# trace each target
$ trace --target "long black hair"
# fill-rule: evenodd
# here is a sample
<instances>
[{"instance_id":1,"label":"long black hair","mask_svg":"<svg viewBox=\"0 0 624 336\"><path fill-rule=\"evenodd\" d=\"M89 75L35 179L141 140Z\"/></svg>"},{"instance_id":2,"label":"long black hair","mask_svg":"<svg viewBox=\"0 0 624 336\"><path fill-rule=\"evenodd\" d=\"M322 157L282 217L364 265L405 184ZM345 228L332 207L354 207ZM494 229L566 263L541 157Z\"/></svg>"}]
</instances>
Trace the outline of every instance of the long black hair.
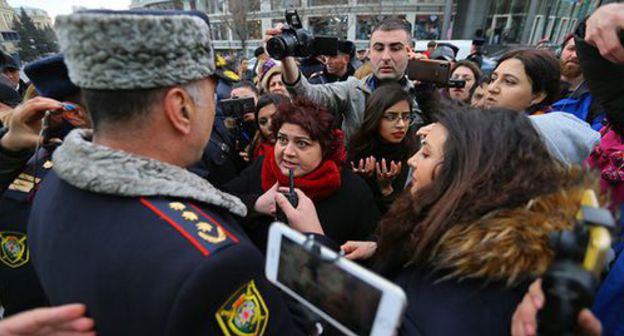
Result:
<instances>
[{"instance_id":1,"label":"long black hair","mask_svg":"<svg viewBox=\"0 0 624 336\"><path fill-rule=\"evenodd\" d=\"M352 136L349 142L349 156L350 160L355 160L372 154L375 150L375 146L381 142L379 131L379 127L383 116L386 110L396 104L402 101L407 102L411 112L413 101L409 93L402 89L400 85L392 83L384 85L375 90L368 100L365 111L363 123L359 130ZM408 127L406 135L401 144L407 157L411 156L416 150L417 142L414 127Z\"/></svg>"}]
</instances>

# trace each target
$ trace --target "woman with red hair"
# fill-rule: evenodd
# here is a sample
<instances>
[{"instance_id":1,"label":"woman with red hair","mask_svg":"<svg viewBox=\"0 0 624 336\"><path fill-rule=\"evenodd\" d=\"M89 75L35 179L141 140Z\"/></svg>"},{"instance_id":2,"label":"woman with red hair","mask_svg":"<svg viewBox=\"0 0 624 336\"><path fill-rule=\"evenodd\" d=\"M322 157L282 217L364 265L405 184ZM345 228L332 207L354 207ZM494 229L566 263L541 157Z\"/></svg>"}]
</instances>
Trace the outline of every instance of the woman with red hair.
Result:
<instances>
[{"instance_id":1,"label":"woman with red hair","mask_svg":"<svg viewBox=\"0 0 624 336\"><path fill-rule=\"evenodd\" d=\"M242 223L249 236L261 251L265 251L269 224L274 220L276 210L275 197L281 187L287 187L289 183L289 171L293 170L295 186L314 202L324 234L338 244L342 244L349 240L364 239L373 232L380 217L371 192L365 182L344 166L346 155L342 131L335 128L335 117L323 107L317 105L305 98L299 96L291 103L279 104L271 122L273 135L276 140L274 151L268 153L242 172L240 176L224 186L225 190L239 196L248 207L248 214Z\"/></svg>"}]
</instances>

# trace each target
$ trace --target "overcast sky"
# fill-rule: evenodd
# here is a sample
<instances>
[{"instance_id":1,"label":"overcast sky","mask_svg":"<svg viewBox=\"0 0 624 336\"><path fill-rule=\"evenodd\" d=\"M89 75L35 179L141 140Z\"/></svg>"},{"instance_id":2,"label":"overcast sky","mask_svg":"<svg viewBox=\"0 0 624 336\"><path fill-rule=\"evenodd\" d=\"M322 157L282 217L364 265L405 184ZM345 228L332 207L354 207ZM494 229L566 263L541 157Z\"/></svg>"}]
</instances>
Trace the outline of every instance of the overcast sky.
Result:
<instances>
[{"instance_id":1,"label":"overcast sky","mask_svg":"<svg viewBox=\"0 0 624 336\"><path fill-rule=\"evenodd\" d=\"M28 7L43 9L53 18L57 15L62 14L67 14L71 13L74 6L80 7L93 8L120 9L128 9L131 0L7 0L10 6L15 7L19 7L23 6Z\"/></svg>"}]
</instances>

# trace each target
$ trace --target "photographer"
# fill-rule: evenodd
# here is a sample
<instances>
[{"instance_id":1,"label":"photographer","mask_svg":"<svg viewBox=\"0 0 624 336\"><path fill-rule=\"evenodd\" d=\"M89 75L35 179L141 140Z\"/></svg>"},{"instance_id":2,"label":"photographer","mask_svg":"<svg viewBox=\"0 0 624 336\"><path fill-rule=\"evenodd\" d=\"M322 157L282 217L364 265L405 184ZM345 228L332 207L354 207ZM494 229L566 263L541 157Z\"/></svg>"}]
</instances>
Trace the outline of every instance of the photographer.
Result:
<instances>
[{"instance_id":1,"label":"photographer","mask_svg":"<svg viewBox=\"0 0 624 336\"><path fill-rule=\"evenodd\" d=\"M410 91L415 87L405 76L405 71L410 57L417 57L411 53L411 33L409 24L403 20L396 18L387 18L373 29L370 41L370 51L369 55L374 73L362 79L350 78L347 81L320 85L312 85L301 74L293 57L287 56L282 61L284 83L290 91L296 95L309 97L317 103L327 106L330 110L343 118L342 125L347 141L360 127L362 123L367 99L375 89L387 83L399 83L405 91ZM265 39L282 34L282 26L267 30ZM413 112L418 114L416 124L422 125L423 121L418 106L414 101Z\"/></svg>"},{"instance_id":2,"label":"photographer","mask_svg":"<svg viewBox=\"0 0 624 336\"><path fill-rule=\"evenodd\" d=\"M537 313L544 307L545 301L544 291L543 293L540 278L532 283L523 299L514 312L511 325L511 336L534 336L538 334L537 323ZM578 325L580 329L580 335L587 336L598 336L602 335L602 326L599 320L588 310L584 309L578 316Z\"/></svg>"}]
</instances>

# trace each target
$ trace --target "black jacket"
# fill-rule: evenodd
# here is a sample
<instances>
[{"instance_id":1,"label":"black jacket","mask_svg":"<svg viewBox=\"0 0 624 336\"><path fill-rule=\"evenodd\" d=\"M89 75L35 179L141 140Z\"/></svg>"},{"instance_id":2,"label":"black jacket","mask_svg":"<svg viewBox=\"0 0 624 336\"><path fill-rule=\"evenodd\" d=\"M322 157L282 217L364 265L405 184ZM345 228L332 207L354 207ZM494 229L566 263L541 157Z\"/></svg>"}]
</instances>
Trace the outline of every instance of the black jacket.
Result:
<instances>
[{"instance_id":1,"label":"black jacket","mask_svg":"<svg viewBox=\"0 0 624 336\"><path fill-rule=\"evenodd\" d=\"M622 93L622 78L624 78L624 65L620 64L614 64L602 57L597 49L591 46L584 41L585 33L585 25L583 21L579 26L575 33L575 40L579 61L585 78L592 94L595 99L606 112L608 122L619 135L624 136L624 96Z\"/></svg>"},{"instance_id":2,"label":"black jacket","mask_svg":"<svg viewBox=\"0 0 624 336\"><path fill-rule=\"evenodd\" d=\"M9 151L0 145L0 193L5 191L23 169L24 166L33 153L31 150L26 150L18 152ZM0 139L9 130L6 128L0 128Z\"/></svg>"},{"instance_id":3,"label":"black jacket","mask_svg":"<svg viewBox=\"0 0 624 336\"><path fill-rule=\"evenodd\" d=\"M374 231L380 218L379 212L375 206L371 192L364 181L359 177L355 175L348 169L342 169L341 174L342 185L331 197L315 202L316 210L326 236L339 245L343 244L348 240L367 240ZM266 249L268 228L273 218L253 211L255 202L263 193L261 185L261 171L264 157L260 157L237 178L223 186L224 190L240 197L247 206L249 212L246 218L242 221L243 227L260 250L264 252Z\"/></svg>"},{"instance_id":4,"label":"black jacket","mask_svg":"<svg viewBox=\"0 0 624 336\"><path fill-rule=\"evenodd\" d=\"M432 272L414 267L408 267L393 281L405 290L409 306L404 316L399 334L413 336L419 335L426 336L464 335L468 336L493 335L509 335L511 328L511 318L526 289L526 285L510 288L506 287L503 282L487 282L481 279L469 279L458 281L454 279L446 280L441 280L444 274L433 274Z\"/></svg>"}]
</instances>

